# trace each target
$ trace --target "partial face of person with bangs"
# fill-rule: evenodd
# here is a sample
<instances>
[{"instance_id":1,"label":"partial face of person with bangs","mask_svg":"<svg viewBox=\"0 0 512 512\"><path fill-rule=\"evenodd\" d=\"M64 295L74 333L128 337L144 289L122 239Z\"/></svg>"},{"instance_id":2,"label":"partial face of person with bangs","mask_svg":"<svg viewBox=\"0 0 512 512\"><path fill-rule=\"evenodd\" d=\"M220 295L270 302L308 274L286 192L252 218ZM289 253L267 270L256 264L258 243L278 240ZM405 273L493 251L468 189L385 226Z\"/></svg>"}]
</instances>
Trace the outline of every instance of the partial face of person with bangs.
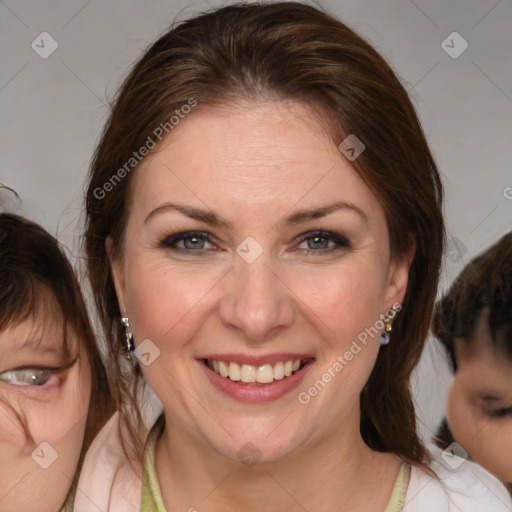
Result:
<instances>
[{"instance_id":1,"label":"partial face of person with bangs","mask_svg":"<svg viewBox=\"0 0 512 512\"><path fill-rule=\"evenodd\" d=\"M332 448L331 442L357 449L365 445L359 435L359 395L372 370L380 347L380 333L339 363L363 329L376 325L392 304L401 302L407 287L409 260L392 261L385 212L374 194L334 144L315 111L300 103L278 101L197 108L176 127L166 142L140 164L130 185L131 195L121 257L115 260L111 239L107 239L121 312L129 317L145 377L164 406L170 454L183 458L196 448L206 462L210 458L238 463L244 449L256 449L262 462L273 462L314 445ZM309 400L299 400L331 367L332 379Z\"/></svg>"},{"instance_id":2,"label":"partial face of person with bangs","mask_svg":"<svg viewBox=\"0 0 512 512\"><path fill-rule=\"evenodd\" d=\"M455 338L455 347L457 368L450 387L447 408L447 419L453 437L469 454L472 458L502 481L512 493L512 401L512 359L506 348L504 337L505 330L497 329L496 340L492 339L489 327L489 311L487 307L479 316L470 340Z\"/></svg>"},{"instance_id":3,"label":"partial face of person with bangs","mask_svg":"<svg viewBox=\"0 0 512 512\"><path fill-rule=\"evenodd\" d=\"M90 398L91 376L87 361L78 356L78 339L64 327L62 315L51 293L42 287L36 290L36 311L23 321L12 320L0 333L0 511L5 512L17 512L21 510L28 512L55 512L63 505L74 477L82 448Z\"/></svg>"}]
</instances>

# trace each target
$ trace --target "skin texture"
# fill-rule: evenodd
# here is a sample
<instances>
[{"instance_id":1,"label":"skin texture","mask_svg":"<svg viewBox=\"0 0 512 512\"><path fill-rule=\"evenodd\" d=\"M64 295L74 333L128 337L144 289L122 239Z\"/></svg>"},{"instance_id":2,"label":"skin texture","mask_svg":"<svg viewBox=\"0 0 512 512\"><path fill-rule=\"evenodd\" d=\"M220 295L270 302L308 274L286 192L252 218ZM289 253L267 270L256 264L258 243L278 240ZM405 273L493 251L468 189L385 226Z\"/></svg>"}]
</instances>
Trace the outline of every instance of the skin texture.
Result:
<instances>
[{"instance_id":1,"label":"skin texture","mask_svg":"<svg viewBox=\"0 0 512 512\"><path fill-rule=\"evenodd\" d=\"M134 177L122 259L112 260L120 308L129 315L136 345L148 338L160 349L160 356L142 371L165 408L166 428L156 446L156 467L165 503L178 509L196 506L206 511L232 507L249 510L384 510L400 466L395 455L373 453L359 435L359 394L371 372L380 347L379 336L372 339L307 406L298 402L298 394L311 386L342 355L365 327L372 326L393 303L400 302L405 294L410 258L391 262L388 232L383 209L368 187L339 152L313 111L299 103L266 102L197 109L181 122L162 147L144 161ZM284 352L311 355L315 361L299 388L274 401L254 404L238 402L212 386L196 358L206 354L232 353L257 356ZM211 243L206 242L201 256L196 249L173 250L163 242L172 234L191 230L212 233ZM342 201L357 206L366 218L347 208L290 226L283 219L300 210L321 207ZM231 226L211 226L170 208L148 215L166 202L213 211ZM350 248L323 241L324 252L300 236L316 230L335 232L350 240ZM247 263L235 251L248 235L254 238L264 251L253 263ZM255 446L262 460L250 468L243 465L236 454L249 442ZM107 251L113 255L112 242L107 240Z\"/></svg>"},{"instance_id":2,"label":"skin texture","mask_svg":"<svg viewBox=\"0 0 512 512\"><path fill-rule=\"evenodd\" d=\"M474 333L469 342L459 338L455 340L455 346L458 368L454 376L449 392L447 408L447 419L454 438L475 460L493 474L512 491L512 462L510 456L512 448L512 361L501 345L492 341L488 325L488 310L485 310L476 322Z\"/></svg>"},{"instance_id":3,"label":"skin texture","mask_svg":"<svg viewBox=\"0 0 512 512\"><path fill-rule=\"evenodd\" d=\"M78 360L68 369L53 375L41 386L24 386L0 380L0 511L5 512L55 512L63 505L76 470L83 442L87 414L90 396L91 378L87 365L81 365ZM63 335L62 324L55 319L55 311L45 307L46 312L39 311L36 316L0 332L0 372L23 368L30 369L36 367L58 367L70 361L64 356L62 343ZM50 463L54 454L53 450L57 451L57 458L45 470L36 461L44 465ZM30 442L23 429L24 422L35 443ZM26 374L18 373L19 380L26 381ZM40 446L42 442L50 443L51 447ZM21 348L27 342L31 343Z\"/></svg>"}]
</instances>

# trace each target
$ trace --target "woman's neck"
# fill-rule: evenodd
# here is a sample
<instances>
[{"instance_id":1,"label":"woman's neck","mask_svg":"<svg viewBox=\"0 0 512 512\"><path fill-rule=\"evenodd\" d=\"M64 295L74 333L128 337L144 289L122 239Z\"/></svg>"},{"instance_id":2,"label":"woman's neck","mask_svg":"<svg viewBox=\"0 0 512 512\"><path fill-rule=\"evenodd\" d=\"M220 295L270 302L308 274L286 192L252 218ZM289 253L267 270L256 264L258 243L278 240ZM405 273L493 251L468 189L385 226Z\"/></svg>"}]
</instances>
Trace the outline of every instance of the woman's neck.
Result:
<instances>
[{"instance_id":1,"label":"woman's neck","mask_svg":"<svg viewBox=\"0 0 512 512\"><path fill-rule=\"evenodd\" d=\"M301 447L284 459L267 462L257 462L258 456L257 448L249 445L240 454L241 461L229 460L188 434L167 424L155 448L155 463L163 499L168 512L185 510L207 512L218 512L224 510L236 510L251 511L271 510L276 512L305 511L325 512L334 510L351 512L368 511L383 512L389 500L400 467L400 459L393 454L374 452L364 443L359 434L359 429L349 435L333 431L331 435L305 448Z\"/></svg>"}]
</instances>

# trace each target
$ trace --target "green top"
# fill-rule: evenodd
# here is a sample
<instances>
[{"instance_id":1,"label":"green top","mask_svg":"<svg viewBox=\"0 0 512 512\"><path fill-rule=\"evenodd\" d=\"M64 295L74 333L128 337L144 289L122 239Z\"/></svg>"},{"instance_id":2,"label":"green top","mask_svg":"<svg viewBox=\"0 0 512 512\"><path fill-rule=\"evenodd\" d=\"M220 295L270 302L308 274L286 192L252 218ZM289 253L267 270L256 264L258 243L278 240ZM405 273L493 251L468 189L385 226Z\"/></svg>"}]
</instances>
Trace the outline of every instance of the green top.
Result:
<instances>
[{"instance_id":1,"label":"green top","mask_svg":"<svg viewBox=\"0 0 512 512\"><path fill-rule=\"evenodd\" d=\"M71 493L69 493L67 498L66 501L63 506L60 510L59 512L72 512L73 508L74 495Z\"/></svg>"},{"instance_id":2,"label":"green top","mask_svg":"<svg viewBox=\"0 0 512 512\"><path fill-rule=\"evenodd\" d=\"M155 468L154 452L156 441L160 433L159 430L154 429L149 437L145 453L143 481L141 505L141 512L166 512L163 502ZM404 462L400 466L399 473L393 489L391 497L384 512L402 512L410 475L410 465Z\"/></svg>"},{"instance_id":3,"label":"green top","mask_svg":"<svg viewBox=\"0 0 512 512\"><path fill-rule=\"evenodd\" d=\"M142 490L141 507L141 512L166 512L163 502L155 468L154 451L157 440L161 432L160 429L153 429L147 443L145 452Z\"/></svg>"}]
</instances>

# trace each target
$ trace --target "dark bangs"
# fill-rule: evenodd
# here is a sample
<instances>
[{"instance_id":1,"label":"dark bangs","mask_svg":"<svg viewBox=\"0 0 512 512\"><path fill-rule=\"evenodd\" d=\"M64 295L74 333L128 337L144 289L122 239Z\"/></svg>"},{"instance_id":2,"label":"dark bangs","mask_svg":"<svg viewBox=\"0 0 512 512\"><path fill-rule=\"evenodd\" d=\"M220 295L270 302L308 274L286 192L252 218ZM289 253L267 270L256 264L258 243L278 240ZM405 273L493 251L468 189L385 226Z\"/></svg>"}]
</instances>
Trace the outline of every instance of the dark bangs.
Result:
<instances>
[{"instance_id":1,"label":"dark bangs","mask_svg":"<svg viewBox=\"0 0 512 512\"><path fill-rule=\"evenodd\" d=\"M10 327L15 327L24 321L32 318L43 324L46 318L61 322L65 351L77 352L79 345L73 332L78 333L85 328L75 305L81 302L81 298L71 265L62 253L57 241L37 225L14 215L0 213L0 331Z\"/></svg>"}]
</instances>

